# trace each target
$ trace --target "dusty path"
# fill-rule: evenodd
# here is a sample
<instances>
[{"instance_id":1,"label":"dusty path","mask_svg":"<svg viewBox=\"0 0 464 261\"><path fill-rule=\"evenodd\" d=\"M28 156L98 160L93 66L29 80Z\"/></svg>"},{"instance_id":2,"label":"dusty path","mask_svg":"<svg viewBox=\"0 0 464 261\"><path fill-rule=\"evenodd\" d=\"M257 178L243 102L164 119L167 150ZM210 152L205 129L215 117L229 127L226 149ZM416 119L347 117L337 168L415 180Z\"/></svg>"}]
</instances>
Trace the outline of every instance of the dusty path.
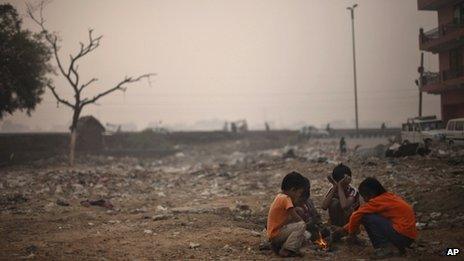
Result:
<instances>
[{"instance_id":1,"label":"dusty path","mask_svg":"<svg viewBox=\"0 0 464 261\"><path fill-rule=\"evenodd\" d=\"M261 232L264 227L268 207L278 189L282 177L291 170L297 170L305 174L312 182L312 196L318 206L328 187L325 178L337 160L344 160L354 171L354 186L365 176L376 176L391 190L401 195L414 205L421 228L419 241L404 260L415 259L437 259L446 247L458 247L464 245L464 164L451 165L448 159L412 157L393 161L375 158L365 159L341 159L336 156L336 144L332 142L310 142L299 147L296 151L299 158L285 160L281 158L283 149L263 150L261 145L258 150L252 140L181 148L183 152L163 160L135 159L91 158L71 169L58 163L14 167L0 170L0 259L7 260L30 258L41 260L115 260L226 259L260 260L276 258L270 251L260 251ZM308 248L304 259L337 260L367 259L372 250L368 248L350 247L341 242L332 253L314 252ZM79 202L88 199L108 199L114 206L113 210L98 206L84 207ZM65 202L70 206L61 206Z\"/></svg>"}]
</instances>

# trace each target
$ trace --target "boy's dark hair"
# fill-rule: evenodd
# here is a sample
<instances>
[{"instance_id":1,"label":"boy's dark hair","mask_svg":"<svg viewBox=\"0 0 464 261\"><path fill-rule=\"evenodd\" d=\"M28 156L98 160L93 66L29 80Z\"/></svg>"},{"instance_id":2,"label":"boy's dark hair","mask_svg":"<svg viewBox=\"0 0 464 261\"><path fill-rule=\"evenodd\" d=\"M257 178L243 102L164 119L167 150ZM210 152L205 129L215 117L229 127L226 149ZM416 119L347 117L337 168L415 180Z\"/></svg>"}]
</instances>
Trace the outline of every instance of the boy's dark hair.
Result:
<instances>
[{"instance_id":1,"label":"boy's dark hair","mask_svg":"<svg viewBox=\"0 0 464 261\"><path fill-rule=\"evenodd\" d=\"M281 187L282 191L287 191L293 188L297 189L301 188L305 188L309 186L309 180L296 171L292 171L285 176L282 181Z\"/></svg>"},{"instance_id":2,"label":"boy's dark hair","mask_svg":"<svg viewBox=\"0 0 464 261\"><path fill-rule=\"evenodd\" d=\"M375 178L371 177L366 177L360 184L358 188L359 192L363 198L368 197L375 197L387 192L386 190L379 181Z\"/></svg>"},{"instance_id":3,"label":"boy's dark hair","mask_svg":"<svg viewBox=\"0 0 464 261\"><path fill-rule=\"evenodd\" d=\"M308 178L304 177L306 185L302 194L301 197L303 201L307 201L309 199L310 195L310 182Z\"/></svg>"},{"instance_id":4,"label":"boy's dark hair","mask_svg":"<svg viewBox=\"0 0 464 261\"><path fill-rule=\"evenodd\" d=\"M351 177L352 173L350 168L347 166L341 163L340 164L336 166L333 170L332 174L332 178L337 182L344 178L345 174Z\"/></svg>"}]
</instances>

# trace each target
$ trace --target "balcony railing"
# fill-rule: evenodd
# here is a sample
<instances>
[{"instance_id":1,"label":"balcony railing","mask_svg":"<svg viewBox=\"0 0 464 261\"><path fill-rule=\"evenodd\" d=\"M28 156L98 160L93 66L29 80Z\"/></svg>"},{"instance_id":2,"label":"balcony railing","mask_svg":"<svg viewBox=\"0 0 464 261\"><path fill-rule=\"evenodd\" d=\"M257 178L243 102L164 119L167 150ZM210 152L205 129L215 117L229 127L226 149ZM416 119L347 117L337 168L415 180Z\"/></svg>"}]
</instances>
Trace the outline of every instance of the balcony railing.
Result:
<instances>
[{"instance_id":1,"label":"balcony railing","mask_svg":"<svg viewBox=\"0 0 464 261\"><path fill-rule=\"evenodd\" d=\"M420 35L422 43L426 43L428 42L439 38L445 36L458 30L464 28L464 23L459 23L454 22L450 23L441 25L438 27L428 31L424 32L422 28L420 31Z\"/></svg>"},{"instance_id":2,"label":"balcony railing","mask_svg":"<svg viewBox=\"0 0 464 261\"><path fill-rule=\"evenodd\" d=\"M455 79L460 77L464 77L464 67L462 68L450 69L439 72L441 73L427 71L423 73L422 80L422 86L437 84L441 83L445 83L446 81Z\"/></svg>"},{"instance_id":3,"label":"balcony railing","mask_svg":"<svg viewBox=\"0 0 464 261\"><path fill-rule=\"evenodd\" d=\"M424 85L428 85L440 83L441 79L440 78L440 73L436 72L432 72L428 71L426 72L424 72L424 74L422 77L422 84Z\"/></svg>"}]
</instances>

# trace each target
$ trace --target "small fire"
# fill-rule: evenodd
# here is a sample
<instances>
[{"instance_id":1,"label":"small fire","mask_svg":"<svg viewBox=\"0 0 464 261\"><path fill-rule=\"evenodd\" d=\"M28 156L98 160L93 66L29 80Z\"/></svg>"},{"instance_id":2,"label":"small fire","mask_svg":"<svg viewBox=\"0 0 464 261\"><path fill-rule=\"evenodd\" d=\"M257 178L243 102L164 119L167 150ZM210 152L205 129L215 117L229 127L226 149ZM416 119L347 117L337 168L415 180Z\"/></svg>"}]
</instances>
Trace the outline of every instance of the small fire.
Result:
<instances>
[{"instance_id":1,"label":"small fire","mask_svg":"<svg viewBox=\"0 0 464 261\"><path fill-rule=\"evenodd\" d=\"M319 239L315 240L314 243L316 243L319 247L319 248L323 250L327 250L328 248L328 244L326 240L325 241L323 237L322 236L320 231L319 234Z\"/></svg>"}]
</instances>

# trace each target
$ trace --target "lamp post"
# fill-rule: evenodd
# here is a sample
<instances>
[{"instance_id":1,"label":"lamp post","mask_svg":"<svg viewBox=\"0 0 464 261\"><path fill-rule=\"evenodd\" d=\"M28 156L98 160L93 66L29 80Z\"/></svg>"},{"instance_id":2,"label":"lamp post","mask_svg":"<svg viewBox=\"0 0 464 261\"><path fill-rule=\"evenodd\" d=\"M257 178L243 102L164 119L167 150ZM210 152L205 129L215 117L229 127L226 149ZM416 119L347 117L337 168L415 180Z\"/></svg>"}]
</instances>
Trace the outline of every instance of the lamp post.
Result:
<instances>
[{"instance_id":1,"label":"lamp post","mask_svg":"<svg viewBox=\"0 0 464 261\"><path fill-rule=\"evenodd\" d=\"M349 10L351 15L352 33L353 54L353 65L354 81L354 85L355 105L355 111L356 131L357 135L359 135L359 129L358 112L357 91L357 82L356 61L355 42L355 38L354 17L354 9L359 5L357 4L352 5L354 6L348 7L347 6L347 10Z\"/></svg>"}]
</instances>

